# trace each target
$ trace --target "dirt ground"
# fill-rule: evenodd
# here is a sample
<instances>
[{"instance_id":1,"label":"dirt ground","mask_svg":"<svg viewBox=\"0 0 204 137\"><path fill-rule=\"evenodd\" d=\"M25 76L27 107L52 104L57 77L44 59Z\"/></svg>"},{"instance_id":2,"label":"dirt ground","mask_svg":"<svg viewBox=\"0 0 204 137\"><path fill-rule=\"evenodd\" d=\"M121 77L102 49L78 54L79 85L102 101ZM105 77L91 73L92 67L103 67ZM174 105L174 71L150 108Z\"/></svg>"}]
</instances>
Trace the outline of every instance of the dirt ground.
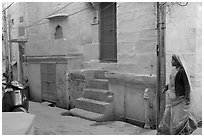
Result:
<instances>
[{"instance_id":1,"label":"dirt ground","mask_svg":"<svg viewBox=\"0 0 204 137\"><path fill-rule=\"evenodd\" d=\"M156 134L156 130L151 130L143 129L139 127L123 122L119 121L101 122L99 123L72 116L68 116L67 110L56 107L52 107L46 102L42 103L30 102L30 106L29 113L33 114L36 116L34 122L34 126L35 134L40 135L139 135L143 134L148 135L152 135Z\"/></svg>"}]
</instances>

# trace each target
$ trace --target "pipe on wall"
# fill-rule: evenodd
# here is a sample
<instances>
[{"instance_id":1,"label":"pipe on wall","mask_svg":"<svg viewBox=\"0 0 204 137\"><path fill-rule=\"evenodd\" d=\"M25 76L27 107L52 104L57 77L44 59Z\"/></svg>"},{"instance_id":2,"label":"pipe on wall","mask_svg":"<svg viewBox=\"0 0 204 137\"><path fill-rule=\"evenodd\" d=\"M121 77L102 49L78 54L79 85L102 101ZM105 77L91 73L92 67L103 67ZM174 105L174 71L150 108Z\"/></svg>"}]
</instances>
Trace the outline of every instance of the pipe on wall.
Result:
<instances>
[{"instance_id":1,"label":"pipe on wall","mask_svg":"<svg viewBox=\"0 0 204 137\"><path fill-rule=\"evenodd\" d=\"M165 97L164 99L165 94L162 94L161 90L162 91L166 83L166 65L165 67L166 61L165 44L165 38L166 20L166 12L165 3L163 2L159 2L155 3L157 4L157 128L159 124L163 114L165 107Z\"/></svg>"}]
</instances>

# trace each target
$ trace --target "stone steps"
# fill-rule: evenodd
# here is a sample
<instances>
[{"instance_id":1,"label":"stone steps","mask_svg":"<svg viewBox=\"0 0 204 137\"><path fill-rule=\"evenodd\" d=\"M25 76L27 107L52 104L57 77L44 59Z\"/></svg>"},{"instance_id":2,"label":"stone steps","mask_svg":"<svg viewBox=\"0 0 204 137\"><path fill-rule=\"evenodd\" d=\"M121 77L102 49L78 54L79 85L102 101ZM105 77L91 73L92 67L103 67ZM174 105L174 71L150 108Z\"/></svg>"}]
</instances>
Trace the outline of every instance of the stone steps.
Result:
<instances>
[{"instance_id":1,"label":"stone steps","mask_svg":"<svg viewBox=\"0 0 204 137\"><path fill-rule=\"evenodd\" d=\"M103 114L108 107L110 107L111 104L110 103L98 101L85 98L80 98L76 99L76 108L78 108L93 112Z\"/></svg>"},{"instance_id":2,"label":"stone steps","mask_svg":"<svg viewBox=\"0 0 204 137\"><path fill-rule=\"evenodd\" d=\"M105 74L106 71L102 70L95 70L94 73L94 78L97 79L106 79Z\"/></svg>"},{"instance_id":3,"label":"stone steps","mask_svg":"<svg viewBox=\"0 0 204 137\"><path fill-rule=\"evenodd\" d=\"M110 120L112 119L113 111L113 104L111 103L113 96L113 95L108 89L108 81L105 77L105 71L103 70L94 70L94 79L89 80L88 85L86 89L84 89L84 93L81 98L76 99L76 104L75 108L70 110L71 114L79 117L91 120L98 121L105 121Z\"/></svg>"},{"instance_id":4,"label":"stone steps","mask_svg":"<svg viewBox=\"0 0 204 137\"><path fill-rule=\"evenodd\" d=\"M85 90L84 88L84 93L83 97L86 98L99 101L110 102L112 98L112 93L108 91L110 90L96 89L90 88L86 88Z\"/></svg>"},{"instance_id":5,"label":"stone steps","mask_svg":"<svg viewBox=\"0 0 204 137\"><path fill-rule=\"evenodd\" d=\"M106 79L92 79L94 80L90 80L88 84L88 88L92 88L101 89L108 90L108 80Z\"/></svg>"}]
</instances>

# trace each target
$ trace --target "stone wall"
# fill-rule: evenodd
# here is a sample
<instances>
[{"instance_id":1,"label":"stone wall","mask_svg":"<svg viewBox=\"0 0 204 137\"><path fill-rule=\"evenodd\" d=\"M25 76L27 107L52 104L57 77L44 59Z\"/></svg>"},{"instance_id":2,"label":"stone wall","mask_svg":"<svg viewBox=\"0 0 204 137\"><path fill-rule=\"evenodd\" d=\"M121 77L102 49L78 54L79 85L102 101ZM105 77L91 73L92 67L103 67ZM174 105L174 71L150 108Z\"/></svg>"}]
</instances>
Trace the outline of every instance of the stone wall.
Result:
<instances>
[{"instance_id":1,"label":"stone wall","mask_svg":"<svg viewBox=\"0 0 204 137\"><path fill-rule=\"evenodd\" d=\"M156 110L157 106L156 97L156 77L154 76L144 76L138 75L131 73L109 72L105 73L109 81L109 88L110 92L112 92L114 96L113 102L114 108L114 119L117 120L126 120L134 121L135 124L139 126L144 126L144 123L148 123L152 128L154 128L156 124Z\"/></svg>"}]
</instances>

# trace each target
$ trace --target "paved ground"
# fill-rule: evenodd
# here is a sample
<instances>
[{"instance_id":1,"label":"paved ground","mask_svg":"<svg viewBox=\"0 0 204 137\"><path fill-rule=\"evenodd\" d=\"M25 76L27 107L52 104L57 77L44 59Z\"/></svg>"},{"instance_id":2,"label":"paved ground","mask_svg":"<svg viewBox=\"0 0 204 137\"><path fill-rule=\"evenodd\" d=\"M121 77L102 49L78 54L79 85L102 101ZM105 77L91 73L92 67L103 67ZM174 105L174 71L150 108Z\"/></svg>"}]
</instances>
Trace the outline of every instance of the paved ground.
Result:
<instances>
[{"instance_id":1,"label":"paved ground","mask_svg":"<svg viewBox=\"0 0 204 137\"><path fill-rule=\"evenodd\" d=\"M30 107L29 111L31 114L35 114L34 126L35 134L40 135L156 135L156 130L154 130L144 129L127 123L119 121L103 122L96 122L83 119L77 117L69 116L68 115L68 111L64 109L53 107L47 106L50 104L48 103L42 103L30 102ZM202 129L199 129L193 133L197 135L201 134Z\"/></svg>"},{"instance_id":2,"label":"paved ground","mask_svg":"<svg viewBox=\"0 0 204 137\"><path fill-rule=\"evenodd\" d=\"M67 110L55 107L52 107L48 106L48 103L42 103L30 102L30 108L29 112L36 115L36 117L34 121L35 134L42 135L94 135L127 135L148 134L156 134L156 131L148 130L143 129L133 125L123 122L119 121L103 122L98 123L96 122L83 119L77 117L67 116Z\"/></svg>"}]
</instances>

